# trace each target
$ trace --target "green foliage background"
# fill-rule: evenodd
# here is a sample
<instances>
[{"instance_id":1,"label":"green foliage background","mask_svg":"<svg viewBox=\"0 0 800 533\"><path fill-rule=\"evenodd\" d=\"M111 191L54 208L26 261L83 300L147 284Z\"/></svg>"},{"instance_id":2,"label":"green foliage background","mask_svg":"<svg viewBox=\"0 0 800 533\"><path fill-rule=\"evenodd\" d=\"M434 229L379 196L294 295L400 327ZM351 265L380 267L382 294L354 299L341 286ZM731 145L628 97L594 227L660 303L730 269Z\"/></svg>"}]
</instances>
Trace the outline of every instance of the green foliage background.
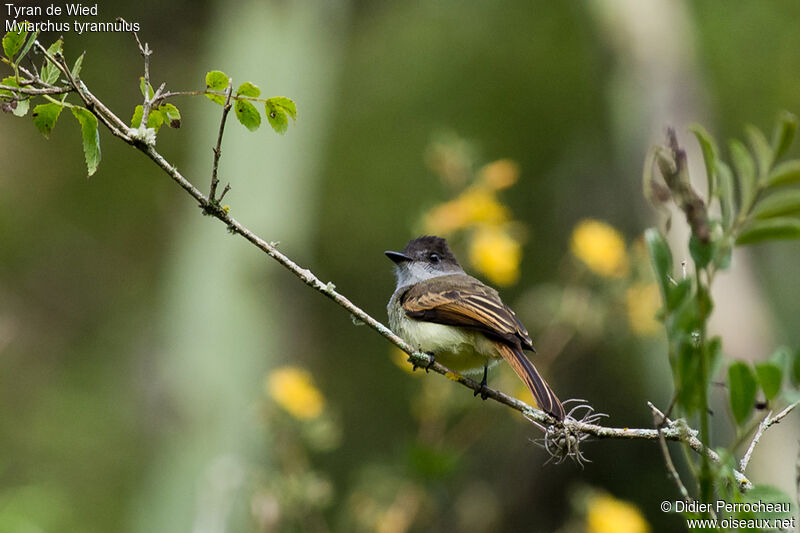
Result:
<instances>
[{"instance_id":1,"label":"green foliage background","mask_svg":"<svg viewBox=\"0 0 800 533\"><path fill-rule=\"evenodd\" d=\"M77 127L62 118L46 142L32 126L5 114L0 126L0 531L165 531L215 523L204 510L222 510L231 531L253 531L259 493L281 493L282 528L297 531L359 530L363 493L390 504L404 486L422 487L425 497L410 530L551 531L581 523L580 498L588 486L637 503L656 531L674 531L681 522L658 511L659 501L678 498L653 443L603 441L586 447L592 462L584 470L568 465L542 467L546 455L527 441L536 433L512 411L476 400L437 377L411 378L391 363L386 343L248 247L200 217L186 196L139 154L100 129L103 161L88 182ZM620 73L631 67L613 44L618 37L589 2L351 2L243 6L190 2L102 3L101 18L137 20L153 50L153 86L165 80L171 90L202 88L205 71L220 68L238 83L252 79L266 95L286 94L298 102L298 122L283 137L231 127L223 148L221 179L234 187L226 199L237 217L380 319L394 283L382 250L399 248L411 237L422 212L449 195L425 164L425 150L435 133L448 129L475 142L484 161L507 156L521 164L522 180L505 199L528 229L521 283L502 292L536 336L530 289L562 275L570 231L579 218L601 218L622 229L631 240L653 223L640 186L641 165L649 143L661 139L663 125L632 121L629 109L657 105L654 93L621 93ZM678 4L689 31L664 46L689 45L687 79L701 122L720 140L737 136L748 121L768 131L779 108L800 112L800 5L787 1L766 6L709 1ZM585 397L617 425L647 428L653 423L644 401L665 405L671 396L666 346L609 330L600 341L576 336L559 359L542 369L562 397ZM88 86L124 119L140 104L141 59L130 34L65 34L67 57L87 51L81 74ZM757 247L752 271L767 307L772 344L800 345L798 245ZM286 363L307 367L324 395L335 437L322 446L271 406L261 384L269 368ZM219 108L199 97L179 102L183 129L159 133L158 149L206 190ZM204 487L221 485L214 472L245 471L230 498L207 496ZM693 142L684 124L675 124L685 146ZM760 477L755 463L750 473L757 481L780 484L781 480ZM320 479L328 496L309 498ZM793 465L795 449L788 446L781 454ZM419 409L443 410L426 419Z\"/></svg>"}]
</instances>

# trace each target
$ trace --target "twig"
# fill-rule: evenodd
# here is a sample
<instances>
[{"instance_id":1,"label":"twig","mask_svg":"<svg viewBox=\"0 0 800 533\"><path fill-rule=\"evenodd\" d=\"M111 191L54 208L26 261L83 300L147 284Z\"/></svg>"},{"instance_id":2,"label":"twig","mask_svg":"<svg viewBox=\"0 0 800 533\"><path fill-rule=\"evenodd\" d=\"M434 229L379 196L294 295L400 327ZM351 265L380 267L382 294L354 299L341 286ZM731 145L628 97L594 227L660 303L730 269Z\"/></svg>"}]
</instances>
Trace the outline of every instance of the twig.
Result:
<instances>
[{"instance_id":1,"label":"twig","mask_svg":"<svg viewBox=\"0 0 800 533\"><path fill-rule=\"evenodd\" d=\"M214 155L210 188L209 197L211 204L215 204L219 202L215 197L218 184L218 166L221 153L221 146L228 114L231 108L232 78L228 78L228 85L225 93L225 102L223 106L222 115L220 122L218 137L216 145L213 151Z\"/></svg>"},{"instance_id":2,"label":"twig","mask_svg":"<svg viewBox=\"0 0 800 533\"><path fill-rule=\"evenodd\" d=\"M651 409L653 415L654 423L658 433L659 441L667 470L678 488L684 501L688 503L693 502L693 498L690 496L677 471L672 460L666 440L662 432L663 427L667 424L667 417L655 408L653 404L648 402L648 405Z\"/></svg>"},{"instance_id":3,"label":"twig","mask_svg":"<svg viewBox=\"0 0 800 533\"><path fill-rule=\"evenodd\" d=\"M764 419L759 423L758 428L747 450L741 460L739 466L743 474L748 465L755 447L766 430L773 425L778 423L790 413L797 406L800 401L796 401L789 405L774 417L772 417L772 411L770 411Z\"/></svg>"},{"instance_id":4,"label":"twig","mask_svg":"<svg viewBox=\"0 0 800 533\"><path fill-rule=\"evenodd\" d=\"M37 95L43 95L62 94L72 92L75 90L70 87L54 87L32 88L24 87L26 88L21 88L10 86L0 85L0 90L6 90L15 92L34 96Z\"/></svg>"}]
</instances>

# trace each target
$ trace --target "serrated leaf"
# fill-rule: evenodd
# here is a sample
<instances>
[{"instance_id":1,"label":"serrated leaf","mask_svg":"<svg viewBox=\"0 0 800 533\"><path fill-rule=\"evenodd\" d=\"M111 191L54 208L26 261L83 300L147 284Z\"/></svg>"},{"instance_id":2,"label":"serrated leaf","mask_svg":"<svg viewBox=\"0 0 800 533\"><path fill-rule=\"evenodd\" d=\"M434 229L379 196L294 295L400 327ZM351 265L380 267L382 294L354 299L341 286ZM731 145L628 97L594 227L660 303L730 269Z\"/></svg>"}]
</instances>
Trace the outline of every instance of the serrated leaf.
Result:
<instances>
[{"instance_id":1,"label":"serrated leaf","mask_svg":"<svg viewBox=\"0 0 800 533\"><path fill-rule=\"evenodd\" d=\"M716 195L716 163L718 151L715 141L707 131L700 125L695 123L689 126L689 130L695 135L702 151L707 175L708 196L710 204L710 199Z\"/></svg>"},{"instance_id":2,"label":"serrated leaf","mask_svg":"<svg viewBox=\"0 0 800 533\"><path fill-rule=\"evenodd\" d=\"M773 151L775 155L775 160L783 156L788 149L792 142L798 125L797 117L793 114L787 111L782 111L779 116L776 126L773 133L771 145Z\"/></svg>"},{"instance_id":3,"label":"serrated leaf","mask_svg":"<svg viewBox=\"0 0 800 533\"><path fill-rule=\"evenodd\" d=\"M792 189L794 190L779 190L768 196L758 201L753 211L753 216L759 219L764 219L778 216L793 215L800 214L800 190Z\"/></svg>"},{"instance_id":4,"label":"serrated leaf","mask_svg":"<svg viewBox=\"0 0 800 533\"><path fill-rule=\"evenodd\" d=\"M158 107L158 109L163 116L163 117L167 124L171 128L180 128L181 124L181 118L180 113L177 107L170 103L166 103Z\"/></svg>"},{"instance_id":5,"label":"serrated leaf","mask_svg":"<svg viewBox=\"0 0 800 533\"><path fill-rule=\"evenodd\" d=\"M736 243L740 245L752 244L770 240L783 239L795 239L800 238L800 220L794 218L780 217L760 220L755 220L744 229L737 239Z\"/></svg>"},{"instance_id":6,"label":"serrated leaf","mask_svg":"<svg viewBox=\"0 0 800 533\"><path fill-rule=\"evenodd\" d=\"M758 169L758 175L759 179L763 179L767 174L774 160L773 152L766 138L761 130L753 125L746 125L745 132L752 151L755 155Z\"/></svg>"},{"instance_id":7,"label":"serrated leaf","mask_svg":"<svg viewBox=\"0 0 800 533\"><path fill-rule=\"evenodd\" d=\"M48 139L64 107L55 103L47 103L45 104L37 105L33 110L33 121L38 130Z\"/></svg>"},{"instance_id":8,"label":"serrated leaf","mask_svg":"<svg viewBox=\"0 0 800 533\"><path fill-rule=\"evenodd\" d=\"M729 366L728 373L728 378L729 396L732 413L737 424L740 425L748 419L753 409L757 390L757 383L756 378L751 368L743 362L734 362Z\"/></svg>"},{"instance_id":9,"label":"serrated leaf","mask_svg":"<svg viewBox=\"0 0 800 533\"><path fill-rule=\"evenodd\" d=\"M206 75L206 85L207 89L217 91L224 91L227 89L229 82L228 76L224 73L220 71L215 70L213 71L209 71ZM224 106L226 98L224 96L212 94L207 94L206 97L212 101Z\"/></svg>"},{"instance_id":10,"label":"serrated leaf","mask_svg":"<svg viewBox=\"0 0 800 533\"><path fill-rule=\"evenodd\" d=\"M760 362L755 364L756 375L767 400L773 399L779 393L781 384L783 371L779 365L770 361Z\"/></svg>"},{"instance_id":11,"label":"serrated leaf","mask_svg":"<svg viewBox=\"0 0 800 533\"><path fill-rule=\"evenodd\" d=\"M770 186L779 186L793 184L800 182L800 160L794 159L778 164L771 172L766 183Z\"/></svg>"},{"instance_id":12,"label":"serrated leaf","mask_svg":"<svg viewBox=\"0 0 800 533\"><path fill-rule=\"evenodd\" d=\"M258 97L261 92L259 88L255 85L250 82L246 82L241 84L237 90L236 95L239 96Z\"/></svg>"},{"instance_id":13,"label":"serrated leaf","mask_svg":"<svg viewBox=\"0 0 800 533\"><path fill-rule=\"evenodd\" d=\"M73 107L71 111L80 124L85 158L89 177L94 174L101 159L98 124L97 118L87 109L80 107Z\"/></svg>"},{"instance_id":14,"label":"serrated leaf","mask_svg":"<svg viewBox=\"0 0 800 533\"><path fill-rule=\"evenodd\" d=\"M18 32L10 31L2 38L2 45L4 53L9 60L13 60L15 55L18 53L23 46L26 38L28 34L27 30L23 29L25 25L20 23Z\"/></svg>"},{"instance_id":15,"label":"serrated leaf","mask_svg":"<svg viewBox=\"0 0 800 533\"><path fill-rule=\"evenodd\" d=\"M645 233L645 240L651 263L662 292L662 299L665 303L670 293L670 289L672 270L672 258L671 251L665 239L657 229L653 228L648 228Z\"/></svg>"},{"instance_id":16,"label":"serrated leaf","mask_svg":"<svg viewBox=\"0 0 800 533\"><path fill-rule=\"evenodd\" d=\"M255 131L260 127L261 121L261 116L260 114L254 105L247 101L241 100L237 100L234 107L236 116L240 123L246 127L251 131Z\"/></svg>"},{"instance_id":17,"label":"serrated leaf","mask_svg":"<svg viewBox=\"0 0 800 533\"><path fill-rule=\"evenodd\" d=\"M151 84L145 83L145 79L142 75L140 78L140 91L143 96L148 100L152 99L154 95L154 91ZM147 87L144 86L147 85Z\"/></svg>"},{"instance_id":18,"label":"serrated leaf","mask_svg":"<svg viewBox=\"0 0 800 533\"><path fill-rule=\"evenodd\" d=\"M40 76L43 81L49 84L54 84L58 79L60 72L60 70L45 57L45 62L41 70L41 74ZM53 57L62 50L62 40L58 39L48 47L47 52Z\"/></svg>"},{"instance_id":19,"label":"serrated leaf","mask_svg":"<svg viewBox=\"0 0 800 533\"><path fill-rule=\"evenodd\" d=\"M731 170L723 161L716 160L716 170L719 200L722 218L722 223L724 228L729 229L735 217L734 184L733 177Z\"/></svg>"},{"instance_id":20,"label":"serrated leaf","mask_svg":"<svg viewBox=\"0 0 800 533\"><path fill-rule=\"evenodd\" d=\"M164 115L157 109L151 109L149 116L148 114L147 128L153 128L157 133L164 122ZM133 128L138 128L141 124L143 116L143 105L137 105L130 123Z\"/></svg>"},{"instance_id":21,"label":"serrated leaf","mask_svg":"<svg viewBox=\"0 0 800 533\"><path fill-rule=\"evenodd\" d=\"M265 106L267 118L274 131L280 134L284 134L288 128L288 118L290 115L294 122L296 119L296 108L293 101L285 97L274 97L269 99L265 102Z\"/></svg>"},{"instance_id":22,"label":"serrated leaf","mask_svg":"<svg viewBox=\"0 0 800 533\"><path fill-rule=\"evenodd\" d=\"M748 209L754 197L756 173L755 164L751 155L743 144L737 140L732 140L730 143L731 154L738 178L741 200L741 205L743 209Z\"/></svg>"}]
</instances>

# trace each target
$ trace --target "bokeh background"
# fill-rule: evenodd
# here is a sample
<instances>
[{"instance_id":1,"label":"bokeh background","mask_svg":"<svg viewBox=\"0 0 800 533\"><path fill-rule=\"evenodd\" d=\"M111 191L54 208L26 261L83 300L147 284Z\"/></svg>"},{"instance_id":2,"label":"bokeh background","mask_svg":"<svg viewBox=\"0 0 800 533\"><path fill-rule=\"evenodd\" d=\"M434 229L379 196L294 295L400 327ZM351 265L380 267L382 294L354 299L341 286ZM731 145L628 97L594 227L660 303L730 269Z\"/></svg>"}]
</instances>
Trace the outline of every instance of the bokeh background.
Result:
<instances>
[{"instance_id":1,"label":"bokeh background","mask_svg":"<svg viewBox=\"0 0 800 533\"><path fill-rule=\"evenodd\" d=\"M659 511L660 501L678 499L656 444L600 440L583 446L592 463L554 465L532 441L541 434L515 411L479 399L437 375L414 374L386 342L210 218L146 158L101 130L102 162L96 175L86 180L77 124L65 113L48 141L26 119L0 118L0 532L98 531L382 531L676 531L682 519ZM699 188L705 181L699 151L685 127L700 121L721 140L740 135L747 122L768 130L780 108L800 112L800 3L753 3L608 0L558 2L351 1L315 2L101 2L95 21L134 20L153 49L152 78L172 90L202 89L205 71L216 69L297 102L299 117L285 136L228 123L220 172L234 216L381 320L395 281L384 254L424 231L447 234L468 269L497 286L530 330L538 349L534 360L562 398L585 398L618 426L651 427L647 399L665 407L672 391L664 340L653 317L658 306L639 237L657 218L642 198L640 180L645 151L672 124L688 149ZM799 243L766 245L739 253L718 286L715 323L728 357L760 360L781 345L800 346ZM86 50L82 77L91 90L126 120L140 101L141 58L129 33L65 33L67 58ZM183 128L159 133L158 149L203 190L207 190L220 109L203 97L175 99L183 114ZM797 417L767 433L748 472L752 478L794 493ZM731 436L722 391L715 393L715 437L723 445ZM526 399L510 369L497 367L489 384ZM682 242L678 220L671 235Z\"/></svg>"}]
</instances>

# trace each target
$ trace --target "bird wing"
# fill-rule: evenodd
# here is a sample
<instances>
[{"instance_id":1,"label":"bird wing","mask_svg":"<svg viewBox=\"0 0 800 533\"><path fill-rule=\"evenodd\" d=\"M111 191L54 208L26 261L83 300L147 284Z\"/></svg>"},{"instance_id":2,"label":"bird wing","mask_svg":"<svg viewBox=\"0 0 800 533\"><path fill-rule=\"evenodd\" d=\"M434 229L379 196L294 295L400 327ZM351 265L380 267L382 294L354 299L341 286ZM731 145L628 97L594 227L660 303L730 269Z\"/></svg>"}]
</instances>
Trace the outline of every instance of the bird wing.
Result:
<instances>
[{"instance_id":1,"label":"bird wing","mask_svg":"<svg viewBox=\"0 0 800 533\"><path fill-rule=\"evenodd\" d=\"M532 341L527 331L511 309L502 302L497 292L480 281L465 274L455 274L433 278L417 284L407 291L400 301L408 317L420 320L474 329L478 330L490 337L514 345L519 345L525 349L533 350Z\"/></svg>"}]
</instances>

